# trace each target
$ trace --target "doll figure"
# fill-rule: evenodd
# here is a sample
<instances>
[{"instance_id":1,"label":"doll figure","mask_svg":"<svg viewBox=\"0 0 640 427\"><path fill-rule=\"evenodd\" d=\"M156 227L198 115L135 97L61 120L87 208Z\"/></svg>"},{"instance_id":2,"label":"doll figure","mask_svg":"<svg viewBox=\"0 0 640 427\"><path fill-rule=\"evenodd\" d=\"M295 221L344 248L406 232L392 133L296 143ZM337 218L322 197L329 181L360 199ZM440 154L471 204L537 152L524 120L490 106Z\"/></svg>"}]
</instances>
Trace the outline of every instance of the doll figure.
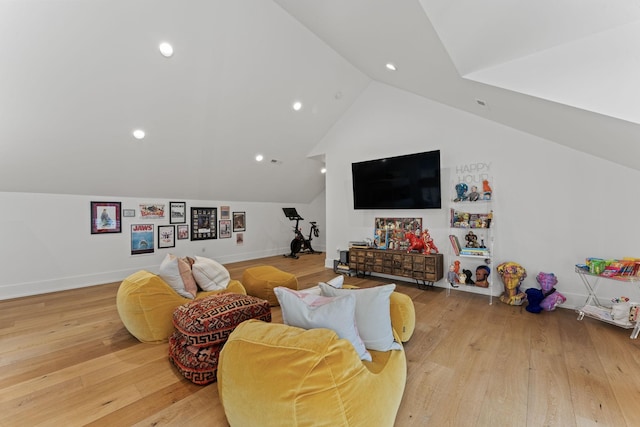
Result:
<instances>
[{"instance_id":1,"label":"doll figure","mask_svg":"<svg viewBox=\"0 0 640 427\"><path fill-rule=\"evenodd\" d=\"M459 282L459 276L457 272L456 271L454 264L451 264L449 268L449 272L447 274L447 280L452 287L456 288L459 287L455 284Z\"/></svg>"},{"instance_id":2,"label":"doll figure","mask_svg":"<svg viewBox=\"0 0 640 427\"><path fill-rule=\"evenodd\" d=\"M477 186L473 186L471 187L471 191L469 194L469 201L475 201L479 200L480 194L479 195Z\"/></svg>"}]
</instances>

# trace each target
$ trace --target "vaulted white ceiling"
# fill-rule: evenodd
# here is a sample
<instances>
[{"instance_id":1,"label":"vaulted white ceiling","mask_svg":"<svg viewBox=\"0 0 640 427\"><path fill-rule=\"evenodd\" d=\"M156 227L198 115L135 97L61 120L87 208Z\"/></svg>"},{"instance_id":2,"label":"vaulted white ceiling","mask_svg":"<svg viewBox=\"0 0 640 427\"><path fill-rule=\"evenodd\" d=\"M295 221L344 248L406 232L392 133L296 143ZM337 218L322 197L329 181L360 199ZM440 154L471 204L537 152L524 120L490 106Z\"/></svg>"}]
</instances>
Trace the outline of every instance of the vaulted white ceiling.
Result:
<instances>
[{"instance_id":1,"label":"vaulted white ceiling","mask_svg":"<svg viewBox=\"0 0 640 427\"><path fill-rule=\"evenodd\" d=\"M637 167L640 112L635 101L640 96L638 51L640 10L636 1L576 0L513 1L425 0L189 0L94 0L0 0L0 191L284 202L308 202L323 190L322 156L309 157L325 134L373 79L390 85L633 168ZM169 59L160 56L157 45L164 40L172 43L176 53ZM140 142L130 135L135 128L143 128L148 136ZM393 74L383 67L389 61L399 68ZM304 104L299 112L290 107L297 99ZM266 160L257 164L253 156L263 154Z\"/></svg>"}]
</instances>

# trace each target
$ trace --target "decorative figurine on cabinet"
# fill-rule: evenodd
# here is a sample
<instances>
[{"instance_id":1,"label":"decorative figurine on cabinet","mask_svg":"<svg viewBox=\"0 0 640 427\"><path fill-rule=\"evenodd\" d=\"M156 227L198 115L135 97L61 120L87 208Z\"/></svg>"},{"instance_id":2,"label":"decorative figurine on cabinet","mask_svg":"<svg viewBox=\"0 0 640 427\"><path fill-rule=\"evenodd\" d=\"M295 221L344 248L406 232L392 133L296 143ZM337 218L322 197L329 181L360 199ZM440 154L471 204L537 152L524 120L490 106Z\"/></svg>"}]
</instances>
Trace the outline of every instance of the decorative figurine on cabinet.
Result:
<instances>
[{"instance_id":1,"label":"decorative figurine on cabinet","mask_svg":"<svg viewBox=\"0 0 640 427\"><path fill-rule=\"evenodd\" d=\"M434 242L427 229L426 229L421 233L421 237L425 245L425 251L422 253L428 254L435 253L435 254L439 253L439 251Z\"/></svg>"},{"instance_id":2,"label":"decorative figurine on cabinet","mask_svg":"<svg viewBox=\"0 0 640 427\"><path fill-rule=\"evenodd\" d=\"M409 242L409 246L407 250L407 254L408 253L414 250L419 252L426 253L425 251L426 249L424 240L416 235L414 232L406 232L405 237Z\"/></svg>"},{"instance_id":3,"label":"decorative figurine on cabinet","mask_svg":"<svg viewBox=\"0 0 640 427\"><path fill-rule=\"evenodd\" d=\"M500 295L500 300L505 303L511 305L522 305L526 299L526 295L524 292L520 292L520 285L527 275L524 267L514 262L505 262L498 265L497 270L504 284L504 292Z\"/></svg>"}]
</instances>

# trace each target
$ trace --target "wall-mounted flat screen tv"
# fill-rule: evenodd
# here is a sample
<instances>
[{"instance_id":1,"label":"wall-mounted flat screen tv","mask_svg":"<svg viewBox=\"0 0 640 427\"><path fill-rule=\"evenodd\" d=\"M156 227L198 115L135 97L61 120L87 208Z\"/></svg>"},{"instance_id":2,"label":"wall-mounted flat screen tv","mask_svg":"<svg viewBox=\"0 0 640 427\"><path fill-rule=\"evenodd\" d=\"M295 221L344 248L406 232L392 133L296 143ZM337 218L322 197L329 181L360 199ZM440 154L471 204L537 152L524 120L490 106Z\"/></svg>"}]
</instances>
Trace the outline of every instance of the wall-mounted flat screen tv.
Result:
<instances>
[{"instance_id":1,"label":"wall-mounted flat screen tv","mask_svg":"<svg viewBox=\"0 0 640 427\"><path fill-rule=\"evenodd\" d=\"M441 201L440 150L431 151L367 161L352 163L354 209L441 209Z\"/></svg>"}]
</instances>

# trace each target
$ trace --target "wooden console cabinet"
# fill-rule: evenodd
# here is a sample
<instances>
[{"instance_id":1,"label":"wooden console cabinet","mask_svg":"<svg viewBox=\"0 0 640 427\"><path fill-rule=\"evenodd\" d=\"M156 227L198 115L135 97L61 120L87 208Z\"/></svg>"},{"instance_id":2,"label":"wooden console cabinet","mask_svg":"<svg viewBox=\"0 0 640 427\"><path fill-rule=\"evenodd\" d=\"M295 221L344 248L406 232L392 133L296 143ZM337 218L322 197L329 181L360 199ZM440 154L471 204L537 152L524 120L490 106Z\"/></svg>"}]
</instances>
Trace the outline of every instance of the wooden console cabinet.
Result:
<instances>
[{"instance_id":1,"label":"wooden console cabinet","mask_svg":"<svg viewBox=\"0 0 640 427\"><path fill-rule=\"evenodd\" d=\"M418 283L433 285L433 283L443 278L443 254L435 254L427 255L419 253L408 253L404 251L384 250L380 250L368 248L350 248L349 253L349 263L350 269L354 270L357 275L362 275L374 273L379 273L409 278L414 280Z\"/></svg>"}]
</instances>

